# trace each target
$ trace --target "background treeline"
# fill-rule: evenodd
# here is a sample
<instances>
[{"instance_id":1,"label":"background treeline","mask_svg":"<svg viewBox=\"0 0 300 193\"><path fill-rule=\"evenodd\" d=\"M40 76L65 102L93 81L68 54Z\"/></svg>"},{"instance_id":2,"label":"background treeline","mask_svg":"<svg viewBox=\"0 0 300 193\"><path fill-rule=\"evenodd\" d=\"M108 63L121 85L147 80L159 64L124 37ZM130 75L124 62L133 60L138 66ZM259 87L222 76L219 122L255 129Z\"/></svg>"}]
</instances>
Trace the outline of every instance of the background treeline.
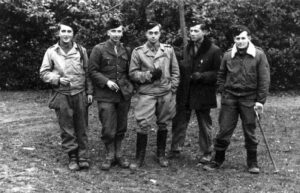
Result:
<instances>
[{"instance_id":1,"label":"background treeline","mask_svg":"<svg viewBox=\"0 0 300 193\"><path fill-rule=\"evenodd\" d=\"M118 0L62 1L28 0L24 1L18 0L0 0L0 90L44 89L50 86L41 82L39 75L39 68L46 49L57 41L56 33L56 22L67 15L76 18L75 22L80 28L76 38L90 52L93 46L106 39L105 22L112 16L121 18L126 26L126 32L122 41L133 48L145 42L143 25L147 19L158 20L163 26L162 42L171 44L176 48L177 56L181 59L182 41L180 30L178 1L173 0ZM296 0L185 0L185 18L187 25L192 18L206 22L211 28L211 38L225 51L230 47L232 42L227 40L227 32L230 25L240 23L247 25L253 33L252 38L256 45L263 48L267 55L271 66L272 90L300 89L300 1Z\"/></svg>"}]
</instances>

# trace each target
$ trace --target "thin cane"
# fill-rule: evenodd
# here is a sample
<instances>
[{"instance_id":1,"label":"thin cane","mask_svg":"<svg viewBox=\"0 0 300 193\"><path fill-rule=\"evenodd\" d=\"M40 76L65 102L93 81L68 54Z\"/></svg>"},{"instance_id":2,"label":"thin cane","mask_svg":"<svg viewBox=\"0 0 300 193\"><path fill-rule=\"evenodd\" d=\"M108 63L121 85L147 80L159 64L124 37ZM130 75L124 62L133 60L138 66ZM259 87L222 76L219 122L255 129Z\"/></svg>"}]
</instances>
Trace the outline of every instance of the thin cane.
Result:
<instances>
[{"instance_id":1,"label":"thin cane","mask_svg":"<svg viewBox=\"0 0 300 193\"><path fill-rule=\"evenodd\" d=\"M277 167L270 151L269 146L267 141L263 130L261 126L260 121L259 115L256 109L254 109L255 111L256 116L259 127L264 139L264 141L266 145L268 153L273 165L275 170L274 169L274 173L278 173L279 171L277 168Z\"/></svg>"}]
</instances>

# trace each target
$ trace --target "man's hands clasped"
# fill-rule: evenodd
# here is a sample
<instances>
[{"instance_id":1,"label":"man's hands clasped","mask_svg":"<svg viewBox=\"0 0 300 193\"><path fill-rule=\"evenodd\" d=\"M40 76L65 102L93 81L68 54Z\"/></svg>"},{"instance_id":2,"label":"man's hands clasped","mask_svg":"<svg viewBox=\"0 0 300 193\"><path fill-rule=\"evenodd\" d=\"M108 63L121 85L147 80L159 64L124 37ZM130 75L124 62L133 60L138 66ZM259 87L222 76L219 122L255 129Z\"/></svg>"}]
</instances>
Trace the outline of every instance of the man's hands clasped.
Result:
<instances>
[{"instance_id":1,"label":"man's hands clasped","mask_svg":"<svg viewBox=\"0 0 300 193\"><path fill-rule=\"evenodd\" d=\"M162 70L159 68L155 68L154 70L150 71L151 76L152 74L151 80L152 82L156 80L159 80L161 78L162 74Z\"/></svg>"}]
</instances>

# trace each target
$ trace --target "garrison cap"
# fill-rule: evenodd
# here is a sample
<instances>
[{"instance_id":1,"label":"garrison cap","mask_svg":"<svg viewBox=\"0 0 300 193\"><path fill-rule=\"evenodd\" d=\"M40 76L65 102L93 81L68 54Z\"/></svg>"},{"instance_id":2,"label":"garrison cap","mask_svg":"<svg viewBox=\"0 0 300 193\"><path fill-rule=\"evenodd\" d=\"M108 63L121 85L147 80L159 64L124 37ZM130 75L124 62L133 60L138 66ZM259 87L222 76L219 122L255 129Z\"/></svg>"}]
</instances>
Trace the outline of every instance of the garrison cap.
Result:
<instances>
[{"instance_id":1,"label":"garrison cap","mask_svg":"<svg viewBox=\"0 0 300 193\"><path fill-rule=\"evenodd\" d=\"M161 24L157 23L159 22L153 21L149 21L145 24L144 29L147 31L153 28L158 25L161 30Z\"/></svg>"},{"instance_id":2,"label":"garrison cap","mask_svg":"<svg viewBox=\"0 0 300 193\"><path fill-rule=\"evenodd\" d=\"M121 21L114 18L110 18L107 22L105 27L107 31L108 30L113 29L115 28L118 28L119 26L123 26L122 25Z\"/></svg>"},{"instance_id":3,"label":"garrison cap","mask_svg":"<svg viewBox=\"0 0 300 193\"><path fill-rule=\"evenodd\" d=\"M66 17L61 20L60 19L59 25L62 25L60 24L65 25L71 27L75 35L78 31L79 29L79 28L78 24L75 22L74 18L73 18L69 16Z\"/></svg>"},{"instance_id":4,"label":"garrison cap","mask_svg":"<svg viewBox=\"0 0 300 193\"><path fill-rule=\"evenodd\" d=\"M237 36L241 33L245 31L246 31L248 35L250 35L250 31L246 26L242 25L234 25L232 26L231 26L229 31L229 35L233 38L236 36Z\"/></svg>"},{"instance_id":5,"label":"garrison cap","mask_svg":"<svg viewBox=\"0 0 300 193\"><path fill-rule=\"evenodd\" d=\"M192 19L188 21L187 20L187 25L189 28L193 27L197 25L200 25L200 29L202 30L206 30L209 31L209 28L205 21L201 19L194 19L196 18Z\"/></svg>"}]
</instances>

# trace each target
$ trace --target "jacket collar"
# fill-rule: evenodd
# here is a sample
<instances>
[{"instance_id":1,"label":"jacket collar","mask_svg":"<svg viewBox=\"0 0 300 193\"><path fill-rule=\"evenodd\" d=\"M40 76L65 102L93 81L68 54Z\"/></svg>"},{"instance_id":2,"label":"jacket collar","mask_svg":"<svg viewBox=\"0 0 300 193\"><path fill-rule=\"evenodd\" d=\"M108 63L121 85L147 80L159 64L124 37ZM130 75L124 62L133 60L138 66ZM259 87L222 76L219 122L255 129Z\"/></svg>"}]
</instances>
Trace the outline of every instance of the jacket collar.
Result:
<instances>
[{"instance_id":1,"label":"jacket collar","mask_svg":"<svg viewBox=\"0 0 300 193\"><path fill-rule=\"evenodd\" d=\"M78 50L78 46L76 42L73 42L73 46L68 54L69 56L69 54L73 54L74 50ZM60 45L59 46L59 42L57 42L54 46L54 50L58 51L61 50L62 51L62 49ZM63 53L64 53L64 52L60 52Z\"/></svg>"},{"instance_id":2,"label":"jacket collar","mask_svg":"<svg viewBox=\"0 0 300 193\"><path fill-rule=\"evenodd\" d=\"M201 43L200 47L198 47L198 52L194 54L196 55L194 56L200 56L198 55L202 54L206 53L209 49L211 47L212 43L208 37L207 39L206 35ZM195 43L195 42L191 41L189 41L187 47L188 52L192 53L194 51L192 51L194 47ZM199 42L196 42L197 43L195 44L199 44Z\"/></svg>"},{"instance_id":3,"label":"jacket collar","mask_svg":"<svg viewBox=\"0 0 300 193\"><path fill-rule=\"evenodd\" d=\"M163 44L162 43L158 43L154 46L157 46L156 50L157 48L157 50L156 54L151 51L148 45L148 42L147 42L143 45L143 49L142 47L144 53L148 56L153 56L158 57L164 53L165 48Z\"/></svg>"},{"instance_id":4,"label":"jacket collar","mask_svg":"<svg viewBox=\"0 0 300 193\"><path fill-rule=\"evenodd\" d=\"M249 41L249 43L248 47L246 51L246 53L254 57L256 56L256 49L253 43ZM232 49L231 52L231 56L233 59L238 51L236 45L237 44L234 44Z\"/></svg>"}]
</instances>

